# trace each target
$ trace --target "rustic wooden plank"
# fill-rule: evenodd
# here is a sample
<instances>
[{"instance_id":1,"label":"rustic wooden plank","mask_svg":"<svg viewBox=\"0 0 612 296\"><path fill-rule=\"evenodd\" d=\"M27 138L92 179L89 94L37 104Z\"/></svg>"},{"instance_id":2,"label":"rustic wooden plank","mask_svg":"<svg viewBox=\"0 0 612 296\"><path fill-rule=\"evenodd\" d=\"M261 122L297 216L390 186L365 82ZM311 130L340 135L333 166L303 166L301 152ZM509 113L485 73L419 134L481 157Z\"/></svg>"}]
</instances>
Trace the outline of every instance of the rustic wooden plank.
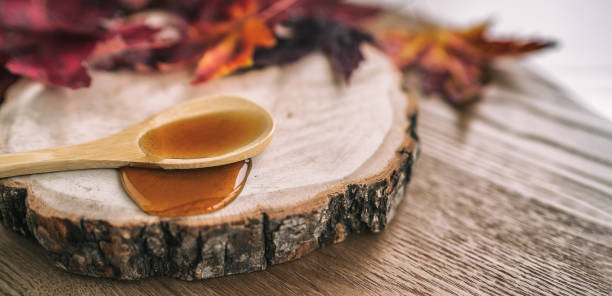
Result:
<instances>
[{"instance_id":1,"label":"rustic wooden plank","mask_svg":"<svg viewBox=\"0 0 612 296\"><path fill-rule=\"evenodd\" d=\"M612 168L608 163L612 156L612 124L588 113L565 97L560 90L521 66L511 63L502 65L503 79L491 87L486 99L466 112L459 113L436 99L422 99L419 126L423 147L407 196L399 207L395 218L383 233L351 237L341 244L320 250L299 260L271 267L266 271L193 282L185 282L163 277L134 282L115 281L74 276L55 269L44 256L41 248L31 241L4 229L0 230L0 294L56 293L61 294L149 295L169 294L252 295L338 295L359 292L371 295L394 294L499 294L611 295L612 288Z\"/></svg>"}]
</instances>

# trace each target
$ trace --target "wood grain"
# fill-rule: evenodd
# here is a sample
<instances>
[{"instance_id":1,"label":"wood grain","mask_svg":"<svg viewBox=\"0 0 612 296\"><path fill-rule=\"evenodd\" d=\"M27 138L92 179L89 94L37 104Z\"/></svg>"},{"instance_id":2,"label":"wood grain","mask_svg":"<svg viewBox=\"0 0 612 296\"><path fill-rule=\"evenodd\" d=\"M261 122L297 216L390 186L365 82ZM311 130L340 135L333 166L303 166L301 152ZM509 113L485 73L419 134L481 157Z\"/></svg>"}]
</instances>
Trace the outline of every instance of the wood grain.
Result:
<instances>
[{"instance_id":1,"label":"wood grain","mask_svg":"<svg viewBox=\"0 0 612 296\"><path fill-rule=\"evenodd\" d=\"M611 295L612 288L612 124L589 113L567 98L562 90L514 62L499 64L495 82L488 91L484 100L466 112L457 112L437 99L425 99L420 102L419 128L423 149L406 197L385 232L348 238L345 242L315 252L299 260L271 267L265 271L194 282L185 282L163 277L131 282L84 278L58 271L52 266L35 243L7 230L0 230L0 294L48 294L160 295L165 294L208 295L340 295L354 293L373 295L439 294L456 295L494 294L499 295Z\"/></svg>"}]
</instances>

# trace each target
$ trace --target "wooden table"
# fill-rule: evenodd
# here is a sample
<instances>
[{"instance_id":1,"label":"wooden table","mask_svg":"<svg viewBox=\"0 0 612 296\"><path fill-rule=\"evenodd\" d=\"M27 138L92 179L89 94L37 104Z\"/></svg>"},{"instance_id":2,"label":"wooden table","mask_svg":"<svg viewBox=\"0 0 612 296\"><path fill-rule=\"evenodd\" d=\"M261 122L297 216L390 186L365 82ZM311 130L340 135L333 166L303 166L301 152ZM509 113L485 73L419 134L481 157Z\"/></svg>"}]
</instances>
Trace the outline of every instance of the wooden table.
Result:
<instances>
[{"instance_id":1,"label":"wooden table","mask_svg":"<svg viewBox=\"0 0 612 296\"><path fill-rule=\"evenodd\" d=\"M422 99L419 122L422 150L408 193L395 218L382 233L353 236L341 244L325 248L296 261L271 267L267 271L194 282L185 282L168 278L155 278L134 282L87 278L62 272L51 265L43 249L29 239L0 227L0 294L127 295L159 295L163 294L200 295L302 295L306 294L343 295L354 293L371 295L392 294L503 294L610 295L612 291L612 124L589 113L570 100L554 85L516 63L504 63L482 102L463 112L456 111L438 99Z\"/></svg>"}]
</instances>

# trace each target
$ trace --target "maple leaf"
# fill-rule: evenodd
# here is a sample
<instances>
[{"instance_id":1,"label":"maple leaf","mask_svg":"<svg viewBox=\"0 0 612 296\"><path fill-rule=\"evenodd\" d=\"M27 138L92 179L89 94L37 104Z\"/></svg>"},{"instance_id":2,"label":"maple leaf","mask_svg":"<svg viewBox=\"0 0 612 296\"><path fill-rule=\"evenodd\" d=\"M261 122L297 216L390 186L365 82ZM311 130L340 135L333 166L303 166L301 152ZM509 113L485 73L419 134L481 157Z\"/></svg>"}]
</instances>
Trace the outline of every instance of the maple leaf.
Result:
<instances>
[{"instance_id":1,"label":"maple leaf","mask_svg":"<svg viewBox=\"0 0 612 296\"><path fill-rule=\"evenodd\" d=\"M64 32L84 34L99 32L101 31L100 20L112 17L121 6L115 1L99 0L90 0L86 1L78 0L47 1L21 0L2 0L0 3L0 26L15 30L22 30L33 32L43 32L47 33Z\"/></svg>"},{"instance_id":2,"label":"maple leaf","mask_svg":"<svg viewBox=\"0 0 612 296\"><path fill-rule=\"evenodd\" d=\"M377 11L370 7L344 3L339 0L213 0L206 1L188 0L67 0L56 3L52 1L2 0L0 4L0 53L8 58L4 66L13 73L30 77L54 86L76 88L89 86L91 79L87 72L87 66L108 70L127 68L139 71L153 71L169 69L197 61L194 83L204 82L253 65L253 57L257 49L267 48L276 45L276 36L270 28L279 22L297 16L307 17L324 16L349 23L373 14ZM363 58L358 48L359 44L369 37L351 28L328 21L330 32L318 27L321 34L306 51L291 46L279 47L276 52L287 57L289 48L298 52L297 58L316 49L322 50L328 55L335 70L347 81L352 72ZM161 25L157 21L152 28L141 15L156 14L150 10L157 10L157 14L170 21ZM291 40L284 45L296 43ZM168 40L168 35L175 36ZM277 62L284 62L282 57Z\"/></svg>"},{"instance_id":3,"label":"maple leaf","mask_svg":"<svg viewBox=\"0 0 612 296\"><path fill-rule=\"evenodd\" d=\"M220 22L209 14L205 17L200 16L199 28L203 35L215 36L226 35L213 46L208 48L198 63L194 83L207 81L253 65L255 52L259 55L257 66L263 66L273 61L277 64L293 61L314 50L321 49L329 56L334 69L347 81L353 71L363 59L359 46L362 41L371 41L369 35L330 19L331 17L354 22L377 12L373 7L348 4L338 0L283 0L279 1L261 0L241 0L227 7L229 21ZM276 38L266 23L272 25L290 18L294 20L287 25L293 26L295 39L281 40L282 44L269 51L264 50L277 44ZM281 56L278 58L267 58L275 55ZM295 59L285 59L293 55ZM295 50L296 54L288 53ZM258 11L262 7L266 8Z\"/></svg>"},{"instance_id":4,"label":"maple leaf","mask_svg":"<svg viewBox=\"0 0 612 296\"><path fill-rule=\"evenodd\" d=\"M240 0L226 1L215 0L200 2L180 1L178 6L170 5L168 10L179 12L184 18L177 20L177 16L165 12L155 18L169 20L162 31L170 27L180 34L177 42L163 46L145 46L138 48L131 46L110 56L95 56L92 63L97 69L114 70L120 68L128 68L141 71L164 70L180 67L192 62L198 62L194 84L208 81L212 79L226 75L240 68L249 67L252 63L252 55L256 47L265 47L274 45L275 37L273 33L261 18L258 1L252 0ZM191 22L187 23L188 18Z\"/></svg>"},{"instance_id":5,"label":"maple leaf","mask_svg":"<svg viewBox=\"0 0 612 296\"><path fill-rule=\"evenodd\" d=\"M343 3L338 0L211 0L207 1L185 0L66 0L59 3L48 1L4 0L0 2L0 53L9 56L4 66L13 73L30 77L54 86L64 86L75 88L88 86L91 80L87 72L86 65L101 69L112 70L127 68L139 71L165 70L197 61L194 83L204 82L253 65L253 56L258 49L274 46L276 38L270 27L293 15L324 15L347 21L353 21L372 14L373 8ZM337 24L329 33L318 28L324 38L318 38L315 47L327 53L335 69L347 79L363 57L359 51L351 48L358 46L364 36ZM143 10L158 9L167 23L153 27L145 24L145 19L136 17ZM175 35L173 40L165 40L162 36Z\"/></svg>"},{"instance_id":6,"label":"maple leaf","mask_svg":"<svg viewBox=\"0 0 612 296\"><path fill-rule=\"evenodd\" d=\"M503 56L517 56L553 46L554 42L537 40L523 41L510 39L506 40L492 40L485 35L489 23L484 23L465 30L455 30L432 25L413 32L402 30L389 30L382 39L383 48L393 60L397 66L404 70L417 69L422 73L423 88L427 93L438 92L451 103L458 105L467 103L475 99L480 95L482 88L489 80L488 73L492 62L497 58Z\"/></svg>"},{"instance_id":7,"label":"maple leaf","mask_svg":"<svg viewBox=\"0 0 612 296\"><path fill-rule=\"evenodd\" d=\"M87 59L95 55L103 55L118 51L143 47L153 47L149 44L155 44L152 37L160 30L141 24L129 24L116 27L110 30L93 34L71 34L64 32L55 34L4 30L0 27L0 51L4 51L9 57L4 66L13 73L26 76L46 83L53 86L63 86L75 89L90 86L91 79L85 67Z\"/></svg>"},{"instance_id":8,"label":"maple leaf","mask_svg":"<svg viewBox=\"0 0 612 296\"><path fill-rule=\"evenodd\" d=\"M104 31L102 26L103 20L112 16L118 8L117 4L111 1L94 0L90 1L69 0L56 2L48 1L2 0L0 4L0 53L6 55L7 59L4 65L12 73L26 76L54 86L63 86L74 88L89 86L91 80L84 65L86 59L91 53L98 39L103 37Z\"/></svg>"},{"instance_id":9,"label":"maple leaf","mask_svg":"<svg viewBox=\"0 0 612 296\"><path fill-rule=\"evenodd\" d=\"M217 36L222 36L219 41L206 50L204 54L198 62L196 73L196 78L191 82L194 84L208 81L215 78L226 75L240 68L250 67L253 63L253 56L256 47L270 47L275 45L276 39L269 27L255 14L259 11L258 3L252 0L236 2L228 8L230 20L223 22L212 23L206 22L200 25L201 34L205 36L212 36L213 40Z\"/></svg>"},{"instance_id":10,"label":"maple leaf","mask_svg":"<svg viewBox=\"0 0 612 296\"><path fill-rule=\"evenodd\" d=\"M277 64L283 64L293 62L310 53L320 50L326 54L331 62L332 68L346 83L349 80L352 73L359 65L364 58L361 52L360 45L364 42L372 42L372 38L368 34L348 25L336 21L330 18L321 16L314 17L295 17L285 22L284 25L290 32L287 37L279 37L277 46L267 49L260 49L255 54L255 65L260 67Z\"/></svg>"},{"instance_id":11,"label":"maple leaf","mask_svg":"<svg viewBox=\"0 0 612 296\"><path fill-rule=\"evenodd\" d=\"M57 38L49 37L49 41L46 45L29 48L17 54L12 55L6 63L6 68L14 74L23 75L38 80L43 81L50 85L57 86L65 86L74 89L90 85L91 79L84 66L84 61L94 48L95 40L91 39L82 39L75 41L70 38Z\"/></svg>"}]
</instances>

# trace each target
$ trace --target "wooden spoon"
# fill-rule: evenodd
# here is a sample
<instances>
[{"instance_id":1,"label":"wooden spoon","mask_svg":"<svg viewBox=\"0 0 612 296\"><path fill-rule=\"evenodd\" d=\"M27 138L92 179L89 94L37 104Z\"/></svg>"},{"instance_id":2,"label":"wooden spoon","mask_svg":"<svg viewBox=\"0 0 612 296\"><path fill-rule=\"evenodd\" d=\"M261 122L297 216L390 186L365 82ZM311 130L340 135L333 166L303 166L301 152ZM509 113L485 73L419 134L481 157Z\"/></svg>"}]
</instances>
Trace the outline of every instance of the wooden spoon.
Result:
<instances>
[{"instance_id":1,"label":"wooden spoon","mask_svg":"<svg viewBox=\"0 0 612 296\"><path fill-rule=\"evenodd\" d=\"M172 107L146 120L127 128L120 132L104 138L82 144L31 151L0 155L0 178L38 173L97 168L116 168L124 166L132 166L171 169L187 169L217 166L235 162L252 157L263 151L271 140L275 129L274 121L269 113L262 107L246 99L228 96L213 97L191 100ZM166 124L222 112L247 112L263 118L263 125L258 136L244 145L223 154L201 158L163 158L150 153L143 148L140 140L148 132Z\"/></svg>"}]
</instances>

